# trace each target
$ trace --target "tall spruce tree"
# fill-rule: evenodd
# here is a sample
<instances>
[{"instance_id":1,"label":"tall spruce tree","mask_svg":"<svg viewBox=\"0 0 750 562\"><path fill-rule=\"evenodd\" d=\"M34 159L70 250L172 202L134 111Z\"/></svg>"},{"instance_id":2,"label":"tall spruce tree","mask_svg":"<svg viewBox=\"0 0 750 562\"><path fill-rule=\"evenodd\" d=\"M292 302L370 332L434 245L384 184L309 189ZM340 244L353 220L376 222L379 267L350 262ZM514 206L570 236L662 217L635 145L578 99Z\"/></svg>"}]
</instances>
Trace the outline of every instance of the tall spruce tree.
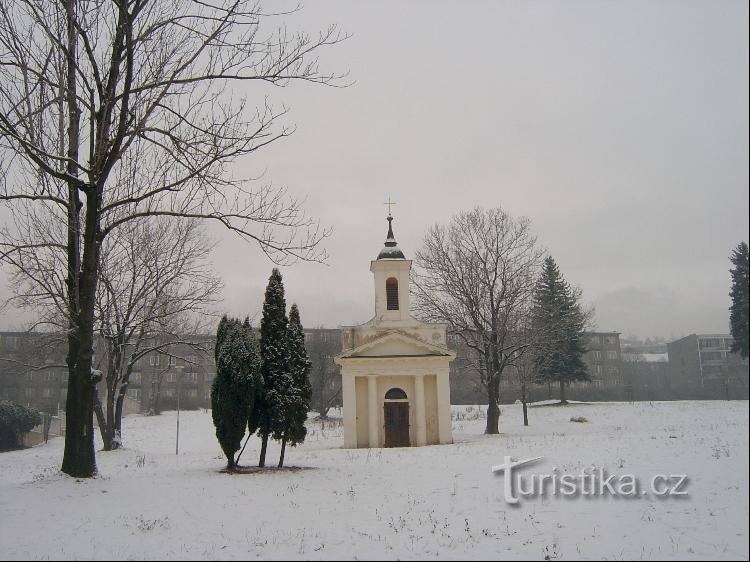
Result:
<instances>
[{"instance_id":1,"label":"tall spruce tree","mask_svg":"<svg viewBox=\"0 0 750 562\"><path fill-rule=\"evenodd\" d=\"M289 367L288 323L282 278L278 269L274 268L267 284L260 328L260 349L262 360L263 389L257 419L258 433L262 441L259 463L259 467L264 467L269 436L281 434L287 425L285 417L286 412L285 403L291 393L293 382Z\"/></svg>"},{"instance_id":2,"label":"tall spruce tree","mask_svg":"<svg viewBox=\"0 0 750 562\"><path fill-rule=\"evenodd\" d=\"M227 470L233 470L236 465L235 454L239 449L246 429L254 419L254 406L260 379L260 359L258 346L248 321L244 324L238 320L222 318L221 337L217 344L217 374L211 389L212 417L216 430L216 436L227 459Z\"/></svg>"},{"instance_id":3,"label":"tall spruce tree","mask_svg":"<svg viewBox=\"0 0 750 562\"><path fill-rule=\"evenodd\" d=\"M274 434L274 438L282 441L281 452L278 466L283 467L286 445L294 446L305 441L306 429L305 423L310 406L312 391L309 375L311 364L308 357L305 345L305 337L297 305L293 304L290 310L288 329L289 369L292 380L291 392L285 398L283 402L284 414L286 425L282 432Z\"/></svg>"},{"instance_id":4,"label":"tall spruce tree","mask_svg":"<svg viewBox=\"0 0 750 562\"><path fill-rule=\"evenodd\" d=\"M730 271L732 282L730 295L732 302L730 309L730 332L733 337L732 352L740 354L742 358L747 358L749 354L750 338L750 322L749 267L748 244L744 242L740 242L731 255L730 260L734 266Z\"/></svg>"},{"instance_id":5,"label":"tall spruce tree","mask_svg":"<svg viewBox=\"0 0 750 562\"><path fill-rule=\"evenodd\" d=\"M585 352L585 330L587 317L580 304L580 292L572 288L563 278L553 258L549 256L545 260L541 274L535 290L532 317L533 329L537 332L534 361L539 376L537 382L542 383L558 382L560 386L560 402L566 405L565 386L574 380L591 380L583 356Z\"/></svg>"}]
</instances>

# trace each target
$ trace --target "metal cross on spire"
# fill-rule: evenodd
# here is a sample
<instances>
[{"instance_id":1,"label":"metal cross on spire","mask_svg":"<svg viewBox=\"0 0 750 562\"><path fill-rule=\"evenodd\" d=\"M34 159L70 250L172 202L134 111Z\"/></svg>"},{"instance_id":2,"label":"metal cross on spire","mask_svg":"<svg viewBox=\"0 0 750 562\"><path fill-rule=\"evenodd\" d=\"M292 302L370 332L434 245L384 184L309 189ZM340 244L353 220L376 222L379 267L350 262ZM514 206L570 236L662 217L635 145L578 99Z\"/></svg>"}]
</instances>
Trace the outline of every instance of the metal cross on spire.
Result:
<instances>
[{"instance_id":1,"label":"metal cross on spire","mask_svg":"<svg viewBox=\"0 0 750 562\"><path fill-rule=\"evenodd\" d=\"M390 196L389 197L388 202L387 202L383 204L388 206L388 215L390 218L391 214L391 206L397 204L394 202L392 202Z\"/></svg>"}]
</instances>

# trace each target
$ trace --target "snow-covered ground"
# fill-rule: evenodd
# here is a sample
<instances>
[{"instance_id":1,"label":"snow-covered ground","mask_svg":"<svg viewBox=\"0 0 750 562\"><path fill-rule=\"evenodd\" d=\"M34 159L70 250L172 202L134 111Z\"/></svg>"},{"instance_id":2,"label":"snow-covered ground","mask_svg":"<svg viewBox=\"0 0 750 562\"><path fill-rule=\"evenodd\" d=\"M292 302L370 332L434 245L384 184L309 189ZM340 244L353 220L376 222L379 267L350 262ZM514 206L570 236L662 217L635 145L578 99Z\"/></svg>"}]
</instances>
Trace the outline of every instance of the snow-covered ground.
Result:
<instances>
[{"instance_id":1,"label":"snow-covered ground","mask_svg":"<svg viewBox=\"0 0 750 562\"><path fill-rule=\"evenodd\" d=\"M406 449L342 450L342 428L336 423L310 422L308 442L287 452L287 463L302 470L232 475L220 472L224 465L208 412L181 412L180 453L175 455L175 413L125 419L125 450L98 454L99 478L79 481L59 473L63 442L60 438L34 449L0 454L0 559L263 559L395 558L494 559L735 559L748 558L748 402L676 402L660 403L577 404L565 407L530 408L530 428L523 427L520 406L503 407L502 436L482 436L483 422L477 408L454 407L454 445ZM654 474L687 474L690 480L683 498L543 497L522 499L517 507L504 502L503 477L490 472L507 454L517 459L542 456L546 459L523 473L577 473L592 465L617 474L633 473L647 485ZM260 443L253 437L240 464L255 464ZM276 464L278 447L269 448L269 464ZM585 416L589 423L570 423L573 416Z\"/></svg>"}]
</instances>

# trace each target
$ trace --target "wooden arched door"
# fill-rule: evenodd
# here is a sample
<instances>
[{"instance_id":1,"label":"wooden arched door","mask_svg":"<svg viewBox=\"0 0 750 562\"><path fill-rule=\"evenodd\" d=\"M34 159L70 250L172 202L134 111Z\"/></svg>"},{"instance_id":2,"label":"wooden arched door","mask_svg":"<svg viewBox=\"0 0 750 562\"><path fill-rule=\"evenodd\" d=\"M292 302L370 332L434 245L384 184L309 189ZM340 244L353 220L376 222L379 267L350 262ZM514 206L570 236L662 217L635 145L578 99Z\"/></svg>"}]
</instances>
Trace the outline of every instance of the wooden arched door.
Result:
<instances>
[{"instance_id":1,"label":"wooden arched door","mask_svg":"<svg viewBox=\"0 0 750 562\"><path fill-rule=\"evenodd\" d=\"M409 430L409 405L406 393L401 388L392 388L385 394L384 410L385 447L406 447L410 446Z\"/></svg>"}]
</instances>

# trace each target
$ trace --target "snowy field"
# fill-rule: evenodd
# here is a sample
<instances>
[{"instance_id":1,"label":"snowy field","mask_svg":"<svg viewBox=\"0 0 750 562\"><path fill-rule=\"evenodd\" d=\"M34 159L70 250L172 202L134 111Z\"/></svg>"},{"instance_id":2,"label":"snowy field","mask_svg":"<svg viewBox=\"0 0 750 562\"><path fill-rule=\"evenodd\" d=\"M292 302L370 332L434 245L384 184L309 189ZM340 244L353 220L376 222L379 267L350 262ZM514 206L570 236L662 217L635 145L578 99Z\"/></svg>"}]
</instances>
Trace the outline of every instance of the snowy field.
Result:
<instances>
[{"instance_id":1,"label":"snowy field","mask_svg":"<svg viewBox=\"0 0 750 562\"><path fill-rule=\"evenodd\" d=\"M676 402L660 403L577 404L565 407L530 408L530 427L524 429L519 405L503 407L501 436L482 436L483 422L477 408L454 407L454 444L413 449L345 450L339 424L310 422L307 444L287 451L287 463L302 470L229 475L221 472L224 465L208 412L182 412L180 454L175 456L175 413L125 419L125 450L98 454L99 478L80 481L59 473L63 442L60 438L34 449L0 454L0 559L390 559L748 559L748 402ZM654 474L688 474L687 498L548 497L523 498L517 507L505 503L502 478L491 471L507 454L516 459L545 457L523 473L549 473L554 466L564 473L577 473L592 465L617 474L632 473L648 484ZM240 464L256 464L259 442L252 439ZM269 448L270 465L277 461L278 447ZM589 423L570 423L572 416L585 416Z\"/></svg>"}]
</instances>

